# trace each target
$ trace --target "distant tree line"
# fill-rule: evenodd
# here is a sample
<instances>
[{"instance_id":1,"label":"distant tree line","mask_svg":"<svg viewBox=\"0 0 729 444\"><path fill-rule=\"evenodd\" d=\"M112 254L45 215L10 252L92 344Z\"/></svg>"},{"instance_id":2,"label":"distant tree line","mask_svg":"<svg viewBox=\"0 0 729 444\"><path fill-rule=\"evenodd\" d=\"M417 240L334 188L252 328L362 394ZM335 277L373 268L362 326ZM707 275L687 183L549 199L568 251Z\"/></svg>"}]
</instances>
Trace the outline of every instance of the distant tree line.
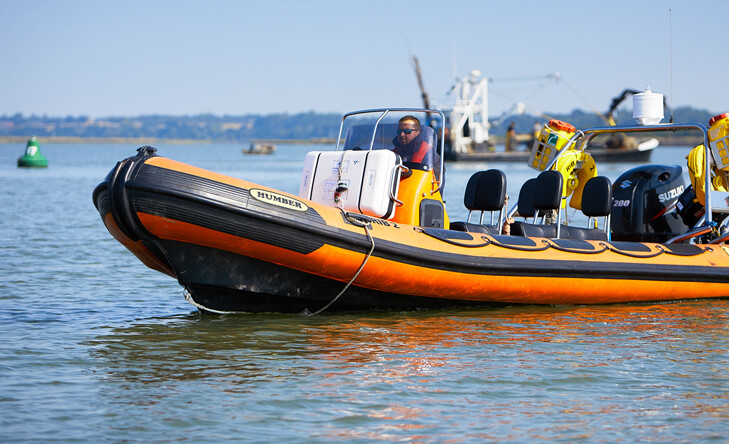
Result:
<instances>
[{"instance_id":1,"label":"distant tree line","mask_svg":"<svg viewBox=\"0 0 729 444\"><path fill-rule=\"evenodd\" d=\"M249 141L255 139L302 139L336 137L341 119L340 114L322 114L309 112L296 114L249 115L239 116L203 114L190 116L152 115L132 117L111 117L95 119L83 116L79 117L62 117L33 116L26 117L21 114L10 116L0 116L0 136L79 137L131 137L169 139L187 139L224 141Z\"/></svg>"},{"instance_id":2,"label":"distant tree line","mask_svg":"<svg viewBox=\"0 0 729 444\"><path fill-rule=\"evenodd\" d=\"M83 116L73 117L24 116L20 113L10 116L0 116L0 136L79 137L128 137L170 139L186 139L240 142L245 142L256 139L295 139L336 138L342 115L330 113L311 112L292 114L246 115L240 116L204 114L189 116L151 115L132 117L111 117L95 119ZM510 122L515 122L516 133L529 133L535 123L547 121L547 116L517 115L506 119L499 125L492 128L492 134L502 135ZM580 128L605 125L604 121L595 113L576 110L568 115L555 115L550 117L566 121ZM674 110L674 120L678 122L706 122L715 114L705 110L684 107ZM618 123L629 124L633 122L631 111L619 111L615 117ZM663 121L668 122L669 115Z\"/></svg>"}]
</instances>

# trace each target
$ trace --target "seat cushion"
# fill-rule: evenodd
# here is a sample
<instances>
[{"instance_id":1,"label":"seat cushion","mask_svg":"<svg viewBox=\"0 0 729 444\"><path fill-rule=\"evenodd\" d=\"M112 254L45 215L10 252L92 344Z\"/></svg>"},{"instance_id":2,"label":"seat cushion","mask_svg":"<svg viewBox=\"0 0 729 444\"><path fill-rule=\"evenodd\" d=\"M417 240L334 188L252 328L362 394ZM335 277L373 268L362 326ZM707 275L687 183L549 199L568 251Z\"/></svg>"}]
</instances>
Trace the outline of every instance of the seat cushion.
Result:
<instances>
[{"instance_id":1,"label":"seat cushion","mask_svg":"<svg viewBox=\"0 0 729 444\"><path fill-rule=\"evenodd\" d=\"M510 224L511 235L529 237L556 238L556 225L546 225L532 224L516 221Z\"/></svg>"},{"instance_id":2,"label":"seat cushion","mask_svg":"<svg viewBox=\"0 0 729 444\"><path fill-rule=\"evenodd\" d=\"M556 238L556 225L547 225L531 224L523 222L515 222L511 224L511 234L517 236L552 238ZM602 230L577 227L562 225L560 228L560 239L581 240L607 240L607 234Z\"/></svg>"},{"instance_id":3,"label":"seat cushion","mask_svg":"<svg viewBox=\"0 0 729 444\"><path fill-rule=\"evenodd\" d=\"M607 241L607 236L606 232L598 229L594 229L578 227L567 226L563 226L560 230L560 238L564 239L581 240L598 240Z\"/></svg>"},{"instance_id":4,"label":"seat cushion","mask_svg":"<svg viewBox=\"0 0 729 444\"><path fill-rule=\"evenodd\" d=\"M481 233L493 235L497 235L501 234L498 229L498 226L494 225L482 225L464 222L454 222L450 224L450 230L463 231L473 233Z\"/></svg>"}]
</instances>

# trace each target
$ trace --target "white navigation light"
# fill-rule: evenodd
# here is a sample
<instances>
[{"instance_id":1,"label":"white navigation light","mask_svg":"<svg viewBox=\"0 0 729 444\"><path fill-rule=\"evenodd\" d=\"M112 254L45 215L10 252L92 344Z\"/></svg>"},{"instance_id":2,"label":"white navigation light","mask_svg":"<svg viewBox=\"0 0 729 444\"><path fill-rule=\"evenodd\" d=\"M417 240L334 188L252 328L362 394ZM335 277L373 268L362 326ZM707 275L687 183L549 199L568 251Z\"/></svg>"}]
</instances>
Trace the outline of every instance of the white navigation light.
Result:
<instances>
[{"instance_id":1,"label":"white navigation light","mask_svg":"<svg viewBox=\"0 0 729 444\"><path fill-rule=\"evenodd\" d=\"M651 92L650 89L646 89L643 93L633 95L633 117L640 125L649 125L658 124L664 118L663 105L663 95L658 93Z\"/></svg>"}]
</instances>

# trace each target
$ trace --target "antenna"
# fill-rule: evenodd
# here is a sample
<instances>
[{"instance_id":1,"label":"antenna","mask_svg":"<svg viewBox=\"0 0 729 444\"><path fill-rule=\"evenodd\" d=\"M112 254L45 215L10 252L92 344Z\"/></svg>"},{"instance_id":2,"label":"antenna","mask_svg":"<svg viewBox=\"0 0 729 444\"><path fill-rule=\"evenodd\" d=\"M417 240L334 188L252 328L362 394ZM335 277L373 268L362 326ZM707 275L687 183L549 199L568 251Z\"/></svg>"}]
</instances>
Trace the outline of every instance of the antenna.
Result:
<instances>
[{"instance_id":1,"label":"antenna","mask_svg":"<svg viewBox=\"0 0 729 444\"><path fill-rule=\"evenodd\" d=\"M673 110L673 85L672 80L673 82L672 71L672 12L669 7L669 70L670 72L669 79L670 87L669 85L670 93L670 123L674 123Z\"/></svg>"}]
</instances>

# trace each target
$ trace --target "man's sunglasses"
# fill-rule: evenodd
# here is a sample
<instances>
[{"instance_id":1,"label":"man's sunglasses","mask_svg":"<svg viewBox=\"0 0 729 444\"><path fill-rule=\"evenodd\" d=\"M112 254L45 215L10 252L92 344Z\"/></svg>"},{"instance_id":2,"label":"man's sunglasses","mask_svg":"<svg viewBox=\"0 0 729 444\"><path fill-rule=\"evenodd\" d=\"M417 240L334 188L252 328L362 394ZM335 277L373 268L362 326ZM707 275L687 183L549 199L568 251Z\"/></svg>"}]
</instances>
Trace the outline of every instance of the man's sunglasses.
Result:
<instances>
[{"instance_id":1,"label":"man's sunglasses","mask_svg":"<svg viewBox=\"0 0 729 444\"><path fill-rule=\"evenodd\" d=\"M418 130L412 129L398 129L397 132L398 135L402 133L407 134L405 135L409 135L413 132Z\"/></svg>"}]
</instances>

